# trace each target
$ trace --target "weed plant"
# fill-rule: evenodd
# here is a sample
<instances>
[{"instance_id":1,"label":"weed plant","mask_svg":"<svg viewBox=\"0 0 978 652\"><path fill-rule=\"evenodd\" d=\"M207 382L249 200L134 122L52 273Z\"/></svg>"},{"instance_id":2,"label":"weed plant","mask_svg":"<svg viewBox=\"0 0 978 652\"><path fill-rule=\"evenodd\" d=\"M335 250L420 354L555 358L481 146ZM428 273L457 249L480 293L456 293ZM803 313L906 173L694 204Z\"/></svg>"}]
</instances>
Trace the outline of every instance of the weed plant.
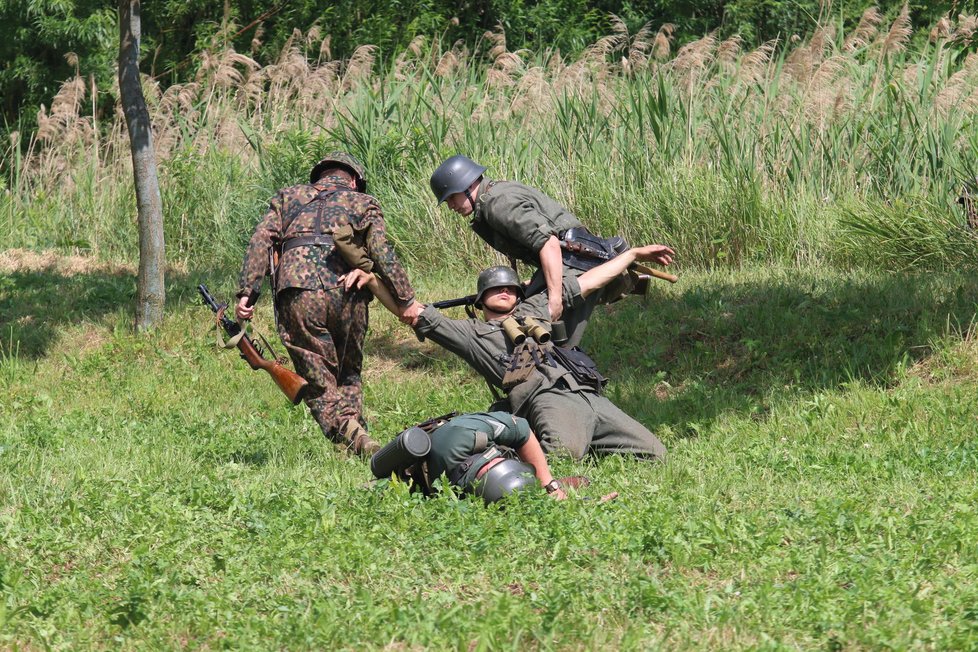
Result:
<instances>
[{"instance_id":1,"label":"weed plant","mask_svg":"<svg viewBox=\"0 0 978 652\"><path fill-rule=\"evenodd\" d=\"M619 20L614 31L571 61L554 52L509 51L503 33L488 33L475 50L420 38L381 68L374 47L362 45L348 61L323 60L318 32L293 37L277 63L263 67L233 49L203 53L195 81L162 89L146 78L161 169L168 257L174 263L211 266L232 263L274 189L303 180L312 162L328 148L346 148L364 160L403 256L420 272L486 263L486 250L454 215L435 207L427 190L427 177L442 158L461 151L487 165L493 177L521 180L547 191L575 211L596 231L673 244L687 267L735 266L749 261L941 268L973 261L974 240L954 202L964 183L975 177L978 151L978 57L971 51L976 22L970 15L937 24L919 48L907 50L913 32L906 12L888 26L870 9L850 34L830 22L799 43L772 42L746 52L736 37L720 42L709 35L672 53L670 26L631 34ZM124 127L119 115L100 121L86 110L100 90L79 77L67 81L49 109L42 107L37 133L15 137L6 150L0 224L11 246L91 251L104 258L132 260L136 253L135 211Z\"/></svg>"}]
</instances>

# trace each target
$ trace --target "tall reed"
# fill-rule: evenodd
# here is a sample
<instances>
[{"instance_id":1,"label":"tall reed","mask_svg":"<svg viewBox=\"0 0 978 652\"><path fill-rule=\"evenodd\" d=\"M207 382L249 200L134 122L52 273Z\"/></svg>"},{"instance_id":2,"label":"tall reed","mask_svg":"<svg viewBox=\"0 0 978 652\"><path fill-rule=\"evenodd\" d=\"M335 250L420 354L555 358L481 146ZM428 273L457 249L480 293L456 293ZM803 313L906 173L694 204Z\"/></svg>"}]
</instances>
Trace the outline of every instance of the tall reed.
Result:
<instances>
[{"instance_id":1,"label":"tall reed","mask_svg":"<svg viewBox=\"0 0 978 652\"><path fill-rule=\"evenodd\" d=\"M974 241L954 200L978 166L978 56L969 51L977 23L972 16L942 21L922 48L907 50L912 31L905 13L888 26L870 9L852 32L827 23L806 39L744 51L736 38L718 42L711 34L672 53L670 25L629 34L622 23L572 61L551 52L509 52L503 33L488 33L476 51L420 39L381 66L376 49L363 45L349 61L322 60L323 44L297 33L275 63L264 66L233 50L202 53L195 81L163 89L146 79L162 173L168 257L191 266L233 265L268 197L280 186L302 181L316 156L334 146L350 150L368 165L371 189L386 209L393 237L410 263L420 270L482 263L492 257L458 217L433 205L426 178L442 158L460 151L487 165L492 177L517 179L541 188L576 211L593 230L676 244L683 265L737 265L747 261L946 266L971 261ZM77 77L65 83L25 148L11 142L5 150L5 182L0 207L10 246L85 248L105 258L133 258L136 254L135 214L126 137L120 113L100 124L82 109L99 89Z\"/></svg>"}]
</instances>

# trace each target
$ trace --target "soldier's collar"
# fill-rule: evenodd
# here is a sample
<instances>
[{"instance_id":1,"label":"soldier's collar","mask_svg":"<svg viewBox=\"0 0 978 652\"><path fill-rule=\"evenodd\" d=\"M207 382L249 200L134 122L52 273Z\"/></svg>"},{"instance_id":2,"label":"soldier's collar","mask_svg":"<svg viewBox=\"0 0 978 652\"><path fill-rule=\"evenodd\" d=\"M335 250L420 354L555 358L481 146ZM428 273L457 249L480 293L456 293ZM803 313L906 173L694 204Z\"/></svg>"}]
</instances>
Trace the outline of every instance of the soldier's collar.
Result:
<instances>
[{"instance_id":1,"label":"soldier's collar","mask_svg":"<svg viewBox=\"0 0 978 652\"><path fill-rule=\"evenodd\" d=\"M486 197L491 190L498 182L495 180L485 179L485 177L479 187L478 194L476 198L473 213L473 222L480 212Z\"/></svg>"},{"instance_id":2,"label":"soldier's collar","mask_svg":"<svg viewBox=\"0 0 978 652\"><path fill-rule=\"evenodd\" d=\"M353 189L349 181L346 177L338 175L328 175L322 177L318 180L313 185L322 189L325 189L338 187L348 189Z\"/></svg>"}]
</instances>

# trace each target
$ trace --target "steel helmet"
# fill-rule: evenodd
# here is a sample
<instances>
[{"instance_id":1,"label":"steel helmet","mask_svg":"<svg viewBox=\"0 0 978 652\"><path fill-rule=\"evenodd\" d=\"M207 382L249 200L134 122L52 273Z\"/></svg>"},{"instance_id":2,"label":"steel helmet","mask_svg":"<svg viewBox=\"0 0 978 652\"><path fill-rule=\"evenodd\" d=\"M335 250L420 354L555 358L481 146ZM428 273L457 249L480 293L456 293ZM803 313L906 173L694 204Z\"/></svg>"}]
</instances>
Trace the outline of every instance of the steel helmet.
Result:
<instances>
[{"instance_id":1,"label":"steel helmet","mask_svg":"<svg viewBox=\"0 0 978 652\"><path fill-rule=\"evenodd\" d=\"M533 467L528 464L512 459L506 459L490 468L474 485L474 494L483 498L486 504L496 502L508 494L528 488L537 484Z\"/></svg>"},{"instance_id":2,"label":"steel helmet","mask_svg":"<svg viewBox=\"0 0 978 652\"><path fill-rule=\"evenodd\" d=\"M474 306L478 309L482 309L482 298L485 292L492 288L505 287L516 287L516 293L520 300L525 299L525 295L521 284L516 272L512 267L504 266L496 266L487 269L480 273L477 282L477 292L474 302Z\"/></svg>"},{"instance_id":3,"label":"steel helmet","mask_svg":"<svg viewBox=\"0 0 978 652\"><path fill-rule=\"evenodd\" d=\"M463 155L455 155L446 160L435 170L430 179L430 187L439 204L443 202L452 194L466 190L469 186L485 172L486 168L476 163Z\"/></svg>"},{"instance_id":4,"label":"steel helmet","mask_svg":"<svg viewBox=\"0 0 978 652\"><path fill-rule=\"evenodd\" d=\"M312 169L310 173L310 184L315 183L321 175L323 171L331 167L340 167L348 170L356 177L356 188L358 192L366 192L366 170L360 161L352 155L348 153L340 151L336 151L329 154L320 160Z\"/></svg>"}]
</instances>

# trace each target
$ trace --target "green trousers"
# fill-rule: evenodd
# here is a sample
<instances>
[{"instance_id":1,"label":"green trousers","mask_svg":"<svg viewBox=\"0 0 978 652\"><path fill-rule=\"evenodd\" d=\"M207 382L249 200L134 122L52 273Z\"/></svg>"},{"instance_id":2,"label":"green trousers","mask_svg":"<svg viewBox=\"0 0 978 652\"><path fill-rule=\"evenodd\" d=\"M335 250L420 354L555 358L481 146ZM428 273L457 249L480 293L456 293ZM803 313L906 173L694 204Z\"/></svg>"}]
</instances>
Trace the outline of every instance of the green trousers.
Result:
<instances>
[{"instance_id":1,"label":"green trousers","mask_svg":"<svg viewBox=\"0 0 978 652\"><path fill-rule=\"evenodd\" d=\"M635 455L661 461L665 459L666 450L663 444L642 424L628 415L606 397L590 392L576 392L554 388L533 396L529 401L526 417L540 441L545 453L563 452L579 460L586 454L604 455L617 453Z\"/></svg>"}]
</instances>

